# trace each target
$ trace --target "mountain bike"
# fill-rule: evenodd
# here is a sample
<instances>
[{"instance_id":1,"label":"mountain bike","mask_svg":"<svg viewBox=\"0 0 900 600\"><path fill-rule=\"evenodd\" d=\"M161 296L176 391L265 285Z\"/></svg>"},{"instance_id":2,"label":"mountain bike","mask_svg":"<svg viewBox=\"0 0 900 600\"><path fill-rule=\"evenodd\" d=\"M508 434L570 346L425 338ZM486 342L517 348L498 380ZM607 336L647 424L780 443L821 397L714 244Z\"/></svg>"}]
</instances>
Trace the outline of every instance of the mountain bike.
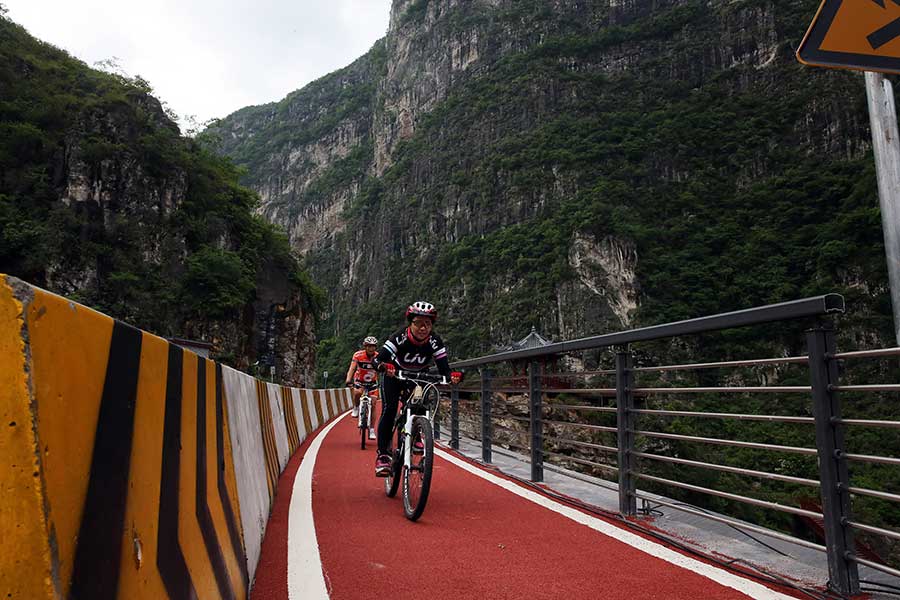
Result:
<instances>
[{"instance_id":1,"label":"mountain bike","mask_svg":"<svg viewBox=\"0 0 900 600\"><path fill-rule=\"evenodd\" d=\"M439 404L440 395L436 385L447 385L450 381L443 376L423 373L397 371L396 376L399 380L408 381L415 384L414 388L401 397L402 407L397 416L392 432L397 431L397 446L393 452L390 475L384 480L385 492L388 497L394 497L402 483L404 510L406 517L414 522L421 516L427 502L431 482L434 450L433 431L433 424ZM413 449L416 441L421 441L421 449Z\"/></svg>"},{"instance_id":2,"label":"mountain bike","mask_svg":"<svg viewBox=\"0 0 900 600\"><path fill-rule=\"evenodd\" d=\"M358 419L358 426L360 430L360 445L362 450L366 450L366 440L370 430L372 422L373 400L369 393L373 390L366 386L363 388L360 400Z\"/></svg>"}]
</instances>

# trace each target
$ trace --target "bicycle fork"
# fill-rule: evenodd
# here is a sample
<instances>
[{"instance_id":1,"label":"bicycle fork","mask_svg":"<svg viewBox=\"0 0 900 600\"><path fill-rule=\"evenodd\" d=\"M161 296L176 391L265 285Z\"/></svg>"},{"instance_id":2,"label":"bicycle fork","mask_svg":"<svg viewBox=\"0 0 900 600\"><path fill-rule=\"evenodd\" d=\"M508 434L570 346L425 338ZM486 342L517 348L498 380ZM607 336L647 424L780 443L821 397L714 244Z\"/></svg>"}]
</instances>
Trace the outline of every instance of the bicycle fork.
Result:
<instances>
[{"instance_id":1,"label":"bicycle fork","mask_svg":"<svg viewBox=\"0 0 900 600\"><path fill-rule=\"evenodd\" d=\"M404 449L403 464L408 470L411 466L412 438L411 434L413 421L415 417L411 411L407 411L406 420L404 431Z\"/></svg>"},{"instance_id":2,"label":"bicycle fork","mask_svg":"<svg viewBox=\"0 0 900 600\"><path fill-rule=\"evenodd\" d=\"M403 433L404 442L403 461L404 466L408 469L412 466L412 447L413 443L412 432L413 420L418 417L430 421L430 411L426 411L425 415L415 415L410 412L407 413L405 427Z\"/></svg>"}]
</instances>

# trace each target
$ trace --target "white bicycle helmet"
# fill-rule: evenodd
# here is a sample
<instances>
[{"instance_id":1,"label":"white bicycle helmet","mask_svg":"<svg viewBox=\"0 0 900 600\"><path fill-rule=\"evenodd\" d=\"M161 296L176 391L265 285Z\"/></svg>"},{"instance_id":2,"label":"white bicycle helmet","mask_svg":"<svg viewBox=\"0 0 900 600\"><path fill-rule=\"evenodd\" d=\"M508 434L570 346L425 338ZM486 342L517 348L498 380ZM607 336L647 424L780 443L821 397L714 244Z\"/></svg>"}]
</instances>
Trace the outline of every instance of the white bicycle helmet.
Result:
<instances>
[{"instance_id":1,"label":"white bicycle helmet","mask_svg":"<svg viewBox=\"0 0 900 600\"><path fill-rule=\"evenodd\" d=\"M373 336L367 336L363 341L363 346L369 345L373 345L377 346L378 344L378 339Z\"/></svg>"},{"instance_id":2,"label":"white bicycle helmet","mask_svg":"<svg viewBox=\"0 0 900 600\"><path fill-rule=\"evenodd\" d=\"M434 323L437 319L437 311L433 305L427 302L421 301L416 301L407 308L406 313L407 322L411 322L415 316L423 316L431 318Z\"/></svg>"}]
</instances>

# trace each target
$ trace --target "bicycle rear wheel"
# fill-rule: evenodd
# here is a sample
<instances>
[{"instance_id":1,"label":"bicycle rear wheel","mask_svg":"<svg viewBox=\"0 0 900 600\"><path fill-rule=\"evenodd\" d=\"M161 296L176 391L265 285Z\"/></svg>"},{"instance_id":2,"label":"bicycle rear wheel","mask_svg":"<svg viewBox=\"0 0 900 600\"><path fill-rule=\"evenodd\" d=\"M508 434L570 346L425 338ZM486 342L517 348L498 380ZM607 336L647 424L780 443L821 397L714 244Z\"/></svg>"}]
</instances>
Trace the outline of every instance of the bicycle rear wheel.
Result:
<instances>
[{"instance_id":1,"label":"bicycle rear wheel","mask_svg":"<svg viewBox=\"0 0 900 600\"><path fill-rule=\"evenodd\" d=\"M404 470L403 477L403 489L404 511L407 518L413 521L417 520L423 512L429 495L432 472L433 456L433 433L430 421L424 417L417 417L413 420L411 436L411 443L415 443L415 440L420 439L424 446L424 451L422 455L411 455L411 467Z\"/></svg>"},{"instance_id":2,"label":"bicycle rear wheel","mask_svg":"<svg viewBox=\"0 0 900 600\"><path fill-rule=\"evenodd\" d=\"M392 455L392 459L391 472L390 476L384 479L384 485L386 496L393 498L396 494L400 485L403 460L403 440L398 429L398 441L397 446Z\"/></svg>"}]
</instances>

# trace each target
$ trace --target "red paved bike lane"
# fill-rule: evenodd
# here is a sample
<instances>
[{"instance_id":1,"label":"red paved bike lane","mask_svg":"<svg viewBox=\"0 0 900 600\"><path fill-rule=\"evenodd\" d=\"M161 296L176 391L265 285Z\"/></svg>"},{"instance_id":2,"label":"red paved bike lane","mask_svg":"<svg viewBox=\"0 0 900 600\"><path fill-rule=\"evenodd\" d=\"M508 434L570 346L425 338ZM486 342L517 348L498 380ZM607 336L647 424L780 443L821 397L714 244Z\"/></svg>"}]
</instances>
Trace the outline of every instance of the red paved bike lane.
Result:
<instances>
[{"instance_id":1,"label":"red paved bike lane","mask_svg":"<svg viewBox=\"0 0 900 600\"><path fill-rule=\"evenodd\" d=\"M748 596L688 570L652 556L503 489L436 456L430 500L421 519L414 524L404 517L400 493L393 500L384 496L382 480L373 476L374 451L358 449L358 431L349 420L339 423L325 440L318 454L313 481L313 505L316 531L326 583L333 599L403 598L559 599L734 599Z\"/></svg>"}]
</instances>

